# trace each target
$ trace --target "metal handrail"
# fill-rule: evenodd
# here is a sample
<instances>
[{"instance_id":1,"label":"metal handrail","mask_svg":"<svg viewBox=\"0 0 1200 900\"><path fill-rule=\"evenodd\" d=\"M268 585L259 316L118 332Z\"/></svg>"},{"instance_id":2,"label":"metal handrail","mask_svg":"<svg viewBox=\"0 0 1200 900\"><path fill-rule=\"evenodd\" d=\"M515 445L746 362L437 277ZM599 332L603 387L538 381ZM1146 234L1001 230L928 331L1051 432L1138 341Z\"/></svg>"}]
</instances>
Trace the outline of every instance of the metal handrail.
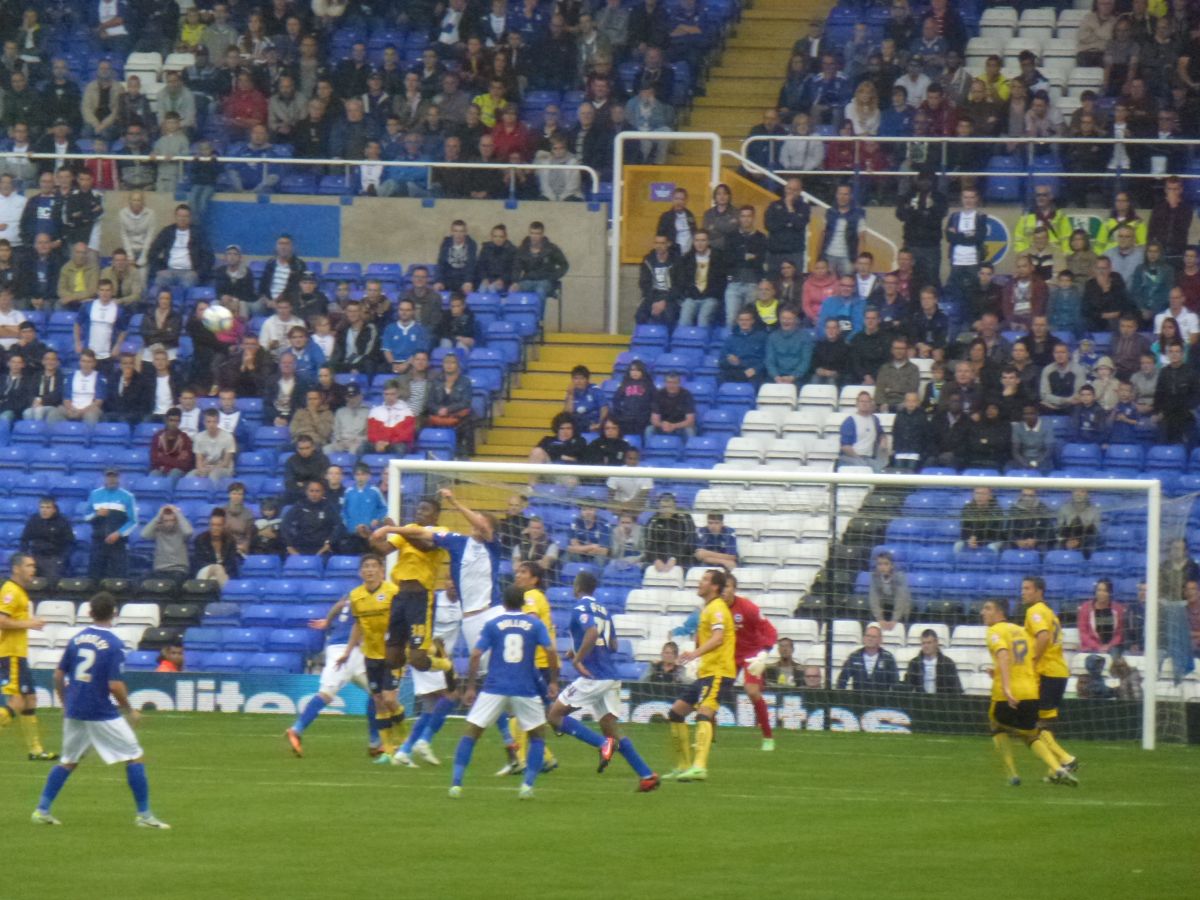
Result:
<instances>
[{"instance_id":1,"label":"metal handrail","mask_svg":"<svg viewBox=\"0 0 1200 900\"><path fill-rule=\"evenodd\" d=\"M256 166L284 165L289 166L336 166L348 169L363 165L381 165L389 168L536 170L574 170L589 175L593 194L599 193L601 180L598 172L592 167L577 163L562 165L538 163L450 162L445 161L351 160L334 158L302 159L291 157L252 158L217 156L203 159L220 163ZM24 153L10 151L0 151L0 159L45 160L73 160L110 159L115 161L183 164L199 161L200 157L192 155L170 157L150 154L96 153L77 153L59 154L30 152Z\"/></svg>"}]
</instances>

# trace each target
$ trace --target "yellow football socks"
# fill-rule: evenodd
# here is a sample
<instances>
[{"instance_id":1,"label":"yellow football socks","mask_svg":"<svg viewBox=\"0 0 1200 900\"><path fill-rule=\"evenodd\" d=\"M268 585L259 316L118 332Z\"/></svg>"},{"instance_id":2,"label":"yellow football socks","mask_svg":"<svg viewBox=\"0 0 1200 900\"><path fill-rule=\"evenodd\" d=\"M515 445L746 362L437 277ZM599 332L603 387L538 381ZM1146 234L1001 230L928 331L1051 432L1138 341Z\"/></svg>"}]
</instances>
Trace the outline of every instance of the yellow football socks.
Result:
<instances>
[{"instance_id":1,"label":"yellow football socks","mask_svg":"<svg viewBox=\"0 0 1200 900\"><path fill-rule=\"evenodd\" d=\"M1051 774L1057 772L1060 767L1059 762L1049 747L1045 742L1045 733L1036 738L1029 744L1030 748L1047 766Z\"/></svg>"},{"instance_id":2,"label":"yellow football socks","mask_svg":"<svg viewBox=\"0 0 1200 900\"><path fill-rule=\"evenodd\" d=\"M6 706L0 706L0 728L4 728L11 724L16 715Z\"/></svg>"},{"instance_id":3,"label":"yellow football socks","mask_svg":"<svg viewBox=\"0 0 1200 900\"><path fill-rule=\"evenodd\" d=\"M38 720L36 715L18 715L23 735L25 741L29 752L33 754L38 754L42 753L44 749L41 742Z\"/></svg>"},{"instance_id":4,"label":"yellow football socks","mask_svg":"<svg viewBox=\"0 0 1200 900\"><path fill-rule=\"evenodd\" d=\"M996 749L1000 755L1005 769L1006 775L1010 778L1018 777L1018 773L1016 769L1013 754L1011 742L1007 733L997 733L993 735L993 742Z\"/></svg>"},{"instance_id":5,"label":"yellow football socks","mask_svg":"<svg viewBox=\"0 0 1200 900\"><path fill-rule=\"evenodd\" d=\"M707 768L708 759L714 735L714 727L712 721L698 717L696 729L696 745L694 763L696 767L703 769Z\"/></svg>"},{"instance_id":6,"label":"yellow football socks","mask_svg":"<svg viewBox=\"0 0 1200 900\"><path fill-rule=\"evenodd\" d=\"M1056 758L1059 765L1062 765L1072 761L1074 757L1065 751L1058 743L1052 733L1043 727L1040 732L1040 736L1042 741Z\"/></svg>"},{"instance_id":7,"label":"yellow football socks","mask_svg":"<svg viewBox=\"0 0 1200 900\"><path fill-rule=\"evenodd\" d=\"M680 722L670 722L670 733L676 761L675 768L680 771L690 768L692 764L691 757L691 745L689 732L686 723Z\"/></svg>"},{"instance_id":8,"label":"yellow football socks","mask_svg":"<svg viewBox=\"0 0 1200 900\"><path fill-rule=\"evenodd\" d=\"M386 727L379 727L379 734L381 746L385 753L389 754L393 753L396 747L393 737L393 728L389 723ZM380 720L381 726L383 722L390 722L390 719Z\"/></svg>"}]
</instances>

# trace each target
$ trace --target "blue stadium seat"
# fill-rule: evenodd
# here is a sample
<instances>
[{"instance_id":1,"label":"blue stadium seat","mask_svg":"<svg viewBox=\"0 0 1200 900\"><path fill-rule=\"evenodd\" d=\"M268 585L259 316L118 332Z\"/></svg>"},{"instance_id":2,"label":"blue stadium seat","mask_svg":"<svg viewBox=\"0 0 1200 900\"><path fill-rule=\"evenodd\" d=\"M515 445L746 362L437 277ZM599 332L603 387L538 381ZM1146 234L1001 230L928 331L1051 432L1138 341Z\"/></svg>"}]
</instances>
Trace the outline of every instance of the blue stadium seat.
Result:
<instances>
[{"instance_id":1,"label":"blue stadium seat","mask_svg":"<svg viewBox=\"0 0 1200 900\"><path fill-rule=\"evenodd\" d=\"M265 583L252 579L247 578L243 579L230 579L223 587L221 593L222 598L230 602L247 603L257 601L262 595L262 589Z\"/></svg>"},{"instance_id":2,"label":"blue stadium seat","mask_svg":"<svg viewBox=\"0 0 1200 900\"><path fill-rule=\"evenodd\" d=\"M242 609L238 604L230 602L217 602L206 605L203 614L203 627L236 627L244 624L241 613Z\"/></svg>"},{"instance_id":3,"label":"blue stadium seat","mask_svg":"<svg viewBox=\"0 0 1200 900\"><path fill-rule=\"evenodd\" d=\"M268 629L260 628L227 627L220 629L221 650L239 652L257 652L265 647Z\"/></svg>"},{"instance_id":4,"label":"blue stadium seat","mask_svg":"<svg viewBox=\"0 0 1200 900\"><path fill-rule=\"evenodd\" d=\"M216 627L192 627L187 629L184 635L185 648L189 650L214 651L220 649L223 629Z\"/></svg>"},{"instance_id":5,"label":"blue stadium seat","mask_svg":"<svg viewBox=\"0 0 1200 900\"><path fill-rule=\"evenodd\" d=\"M199 671L238 673L246 671L246 665L252 655L246 652L218 651L204 655ZM192 669L194 665L188 664L187 669ZM190 661L190 656L184 658Z\"/></svg>"},{"instance_id":6,"label":"blue stadium seat","mask_svg":"<svg viewBox=\"0 0 1200 900\"><path fill-rule=\"evenodd\" d=\"M333 555L326 560L325 574L331 578L340 577L356 577L360 563L360 557L355 555Z\"/></svg>"},{"instance_id":7,"label":"blue stadium seat","mask_svg":"<svg viewBox=\"0 0 1200 900\"><path fill-rule=\"evenodd\" d=\"M925 603L938 598L940 591L943 575L939 572L912 572L909 576L909 587L914 599L920 603ZM869 590L870 578L870 573L861 573L868 575L866 586ZM867 594L867 590L859 590L856 584L856 593Z\"/></svg>"},{"instance_id":8,"label":"blue stadium seat","mask_svg":"<svg viewBox=\"0 0 1200 900\"><path fill-rule=\"evenodd\" d=\"M267 604L248 604L241 607L241 613L240 624L245 627L252 628L277 628L283 621L283 608Z\"/></svg>"},{"instance_id":9,"label":"blue stadium seat","mask_svg":"<svg viewBox=\"0 0 1200 900\"><path fill-rule=\"evenodd\" d=\"M622 587L603 586L596 589L596 598L606 609L611 614L624 613L629 589Z\"/></svg>"},{"instance_id":10,"label":"blue stadium seat","mask_svg":"<svg viewBox=\"0 0 1200 900\"><path fill-rule=\"evenodd\" d=\"M708 327L692 326L678 326L671 336L671 350L705 350L709 339L709 331Z\"/></svg>"},{"instance_id":11,"label":"blue stadium seat","mask_svg":"<svg viewBox=\"0 0 1200 900\"><path fill-rule=\"evenodd\" d=\"M45 421L20 420L13 424L9 442L14 445L44 445L48 442L50 434L50 427Z\"/></svg>"},{"instance_id":12,"label":"blue stadium seat","mask_svg":"<svg viewBox=\"0 0 1200 900\"><path fill-rule=\"evenodd\" d=\"M943 573L940 590L940 599L962 600L969 599L976 597L981 593L985 577L979 572L969 572Z\"/></svg>"},{"instance_id":13,"label":"blue stadium seat","mask_svg":"<svg viewBox=\"0 0 1200 900\"><path fill-rule=\"evenodd\" d=\"M278 427L270 425L263 425L256 428L253 434L253 446L258 450L276 450L290 445L291 441L290 432L286 427Z\"/></svg>"},{"instance_id":14,"label":"blue stadium seat","mask_svg":"<svg viewBox=\"0 0 1200 900\"><path fill-rule=\"evenodd\" d=\"M268 653L294 653L307 656L311 649L310 633L319 640L321 634L313 630L289 629L274 628L269 632L266 647Z\"/></svg>"},{"instance_id":15,"label":"blue stadium seat","mask_svg":"<svg viewBox=\"0 0 1200 900\"><path fill-rule=\"evenodd\" d=\"M157 652L149 650L134 650L125 655L124 667L128 671L152 672L156 670L159 661Z\"/></svg>"},{"instance_id":16,"label":"blue stadium seat","mask_svg":"<svg viewBox=\"0 0 1200 900\"><path fill-rule=\"evenodd\" d=\"M239 476L254 475L272 475L275 470L275 454L258 451L245 451L238 453L236 463L236 470Z\"/></svg>"},{"instance_id":17,"label":"blue stadium seat","mask_svg":"<svg viewBox=\"0 0 1200 900\"><path fill-rule=\"evenodd\" d=\"M662 435L656 434L650 436L644 443L644 454L668 458L674 461L681 459L683 455L684 443L683 438L677 435Z\"/></svg>"},{"instance_id":18,"label":"blue stadium seat","mask_svg":"<svg viewBox=\"0 0 1200 900\"><path fill-rule=\"evenodd\" d=\"M1111 444L1104 453L1104 467L1109 470L1115 470L1121 472L1131 472L1140 471L1143 466L1143 450L1140 445L1122 444ZM1182 453L1183 447L1178 448Z\"/></svg>"},{"instance_id":19,"label":"blue stadium seat","mask_svg":"<svg viewBox=\"0 0 1200 900\"><path fill-rule=\"evenodd\" d=\"M128 424L121 422L101 422L96 424L92 432L92 445L114 445L124 447L129 447L132 436L132 430Z\"/></svg>"},{"instance_id":20,"label":"blue stadium seat","mask_svg":"<svg viewBox=\"0 0 1200 900\"><path fill-rule=\"evenodd\" d=\"M497 321L488 325L485 335L485 342L488 348L501 353L507 365L514 366L520 361L523 350L521 336L513 323L505 321Z\"/></svg>"},{"instance_id":21,"label":"blue stadium seat","mask_svg":"<svg viewBox=\"0 0 1200 900\"><path fill-rule=\"evenodd\" d=\"M669 330L665 325L655 324L643 324L635 326L630 347L633 352L643 352L652 353L666 348L670 337Z\"/></svg>"},{"instance_id":22,"label":"blue stadium seat","mask_svg":"<svg viewBox=\"0 0 1200 900\"><path fill-rule=\"evenodd\" d=\"M1075 443L1067 443L1061 446L1059 458L1063 467L1100 467L1102 461L1100 448L1097 444Z\"/></svg>"},{"instance_id":23,"label":"blue stadium seat","mask_svg":"<svg viewBox=\"0 0 1200 900\"><path fill-rule=\"evenodd\" d=\"M1051 550L1046 553L1043 562L1044 571L1049 575L1077 575L1082 573L1084 564L1084 558L1081 552L1073 550Z\"/></svg>"},{"instance_id":24,"label":"blue stadium seat","mask_svg":"<svg viewBox=\"0 0 1200 900\"><path fill-rule=\"evenodd\" d=\"M976 572L989 571L995 571L1000 556L988 547L982 547L977 549L965 549L954 555L954 565L956 570Z\"/></svg>"},{"instance_id":25,"label":"blue stadium seat","mask_svg":"<svg viewBox=\"0 0 1200 900\"><path fill-rule=\"evenodd\" d=\"M1035 572L1040 569L1041 561L1040 555L1037 551L1012 548L1001 551L998 567L1001 571L1020 574L1026 574Z\"/></svg>"},{"instance_id":26,"label":"blue stadium seat","mask_svg":"<svg viewBox=\"0 0 1200 900\"><path fill-rule=\"evenodd\" d=\"M756 407L756 390L752 384L730 383L723 384L718 388L717 401L721 408L740 411L741 414Z\"/></svg>"},{"instance_id":27,"label":"blue stadium seat","mask_svg":"<svg viewBox=\"0 0 1200 900\"><path fill-rule=\"evenodd\" d=\"M950 569L954 558L950 548L937 545L915 547L909 565L915 571L946 571Z\"/></svg>"},{"instance_id":28,"label":"blue stadium seat","mask_svg":"<svg viewBox=\"0 0 1200 900\"><path fill-rule=\"evenodd\" d=\"M639 566L626 564L619 561L611 561L604 568L601 577L601 584L605 587L619 589L628 589L640 587L642 582L642 571Z\"/></svg>"},{"instance_id":29,"label":"blue stadium seat","mask_svg":"<svg viewBox=\"0 0 1200 900\"><path fill-rule=\"evenodd\" d=\"M254 653L248 658L245 664L245 670L251 674L297 674L302 671L303 660L300 654L280 653Z\"/></svg>"},{"instance_id":30,"label":"blue stadium seat","mask_svg":"<svg viewBox=\"0 0 1200 900\"><path fill-rule=\"evenodd\" d=\"M322 557L318 555L290 555L283 561L282 572L284 577L293 579L300 578L319 578L324 572L324 563Z\"/></svg>"},{"instance_id":31,"label":"blue stadium seat","mask_svg":"<svg viewBox=\"0 0 1200 900\"><path fill-rule=\"evenodd\" d=\"M908 544L914 544L923 542L927 534L926 524L923 520L901 518L890 521L886 529L886 538L889 543Z\"/></svg>"},{"instance_id":32,"label":"blue stadium seat","mask_svg":"<svg viewBox=\"0 0 1200 900\"><path fill-rule=\"evenodd\" d=\"M684 450L684 459L689 465L697 467L708 467L722 460L727 441L726 437L719 435L698 435L687 439Z\"/></svg>"},{"instance_id":33,"label":"blue stadium seat","mask_svg":"<svg viewBox=\"0 0 1200 900\"><path fill-rule=\"evenodd\" d=\"M740 428L740 424L744 411L740 410L736 411L726 408L710 408L700 414L701 429L707 434L719 434L733 436L737 434ZM630 440L630 436L626 436L626 440Z\"/></svg>"},{"instance_id":34,"label":"blue stadium seat","mask_svg":"<svg viewBox=\"0 0 1200 900\"><path fill-rule=\"evenodd\" d=\"M565 609L573 608L575 601L573 590L571 587L552 587L547 592L547 600L552 608Z\"/></svg>"},{"instance_id":35,"label":"blue stadium seat","mask_svg":"<svg viewBox=\"0 0 1200 900\"><path fill-rule=\"evenodd\" d=\"M86 447L90 443L91 435L91 428L87 423L81 422L64 421L56 423L50 427L49 439L56 446L63 446Z\"/></svg>"},{"instance_id":36,"label":"blue stadium seat","mask_svg":"<svg viewBox=\"0 0 1200 900\"><path fill-rule=\"evenodd\" d=\"M174 493L175 499L182 502L189 501L203 501L207 502L212 500L214 491L214 485L212 480L205 476L185 476L176 480Z\"/></svg>"},{"instance_id":37,"label":"blue stadium seat","mask_svg":"<svg viewBox=\"0 0 1200 900\"><path fill-rule=\"evenodd\" d=\"M1170 471L1177 472L1182 472L1186 466L1187 460L1186 449L1180 445L1155 445L1147 449L1145 459L1145 470L1152 472Z\"/></svg>"},{"instance_id":38,"label":"blue stadium seat","mask_svg":"<svg viewBox=\"0 0 1200 900\"><path fill-rule=\"evenodd\" d=\"M61 446L54 442L50 446L39 448L30 461L29 466L31 471L47 471L63 473L73 466L75 460L81 453L88 452L79 445L71 445ZM93 473L92 479L96 479Z\"/></svg>"},{"instance_id":39,"label":"blue stadium seat","mask_svg":"<svg viewBox=\"0 0 1200 900\"><path fill-rule=\"evenodd\" d=\"M429 454L434 458L452 460L456 449L456 436L453 428L422 428L418 434L415 448L417 452Z\"/></svg>"}]
</instances>

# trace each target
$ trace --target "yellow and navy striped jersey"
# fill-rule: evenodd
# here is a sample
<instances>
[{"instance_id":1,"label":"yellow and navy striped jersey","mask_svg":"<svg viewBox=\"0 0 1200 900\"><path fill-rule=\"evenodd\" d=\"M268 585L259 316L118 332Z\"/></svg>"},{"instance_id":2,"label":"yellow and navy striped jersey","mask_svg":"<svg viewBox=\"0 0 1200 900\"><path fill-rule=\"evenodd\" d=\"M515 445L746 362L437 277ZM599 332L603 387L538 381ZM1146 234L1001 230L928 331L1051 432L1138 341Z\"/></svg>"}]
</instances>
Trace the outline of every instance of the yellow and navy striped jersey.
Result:
<instances>
[{"instance_id":1,"label":"yellow and navy striped jersey","mask_svg":"<svg viewBox=\"0 0 1200 900\"><path fill-rule=\"evenodd\" d=\"M397 584L406 580L417 580L428 590L433 591L437 582L440 567L448 561L448 553L440 547L427 551L416 548L403 536L396 534L388 535L388 542L400 552L391 573L391 581ZM421 527L414 524L405 527Z\"/></svg>"}]
</instances>

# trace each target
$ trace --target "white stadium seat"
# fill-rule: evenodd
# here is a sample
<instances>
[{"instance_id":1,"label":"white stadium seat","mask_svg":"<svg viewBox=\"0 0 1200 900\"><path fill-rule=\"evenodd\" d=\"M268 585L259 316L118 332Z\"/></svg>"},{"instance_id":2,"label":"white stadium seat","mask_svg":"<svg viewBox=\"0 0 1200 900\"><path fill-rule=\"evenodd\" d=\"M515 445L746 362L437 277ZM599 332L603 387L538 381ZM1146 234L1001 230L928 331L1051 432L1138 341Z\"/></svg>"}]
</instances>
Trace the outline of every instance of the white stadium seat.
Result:
<instances>
[{"instance_id":1,"label":"white stadium seat","mask_svg":"<svg viewBox=\"0 0 1200 900\"><path fill-rule=\"evenodd\" d=\"M669 589L655 588L634 589L628 594L625 605L627 612L633 613L638 612L665 613L667 606L667 600L673 592Z\"/></svg>"},{"instance_id":2,"label":"white stadium seat","mask_svg":"<svg viewBox=\"0 0 1200 900\"><path fill-rule=\"evenodd\" d=\"M782 416L782 407L769 407L765 409L748 410L743 417L742 426L742 434L748 436L752 434L762 434L770 436L777 436L780 431Z\"/></svg>"},{"instance_id":3,"label":"white stadium seat","mask_svg":"<svg viewBox=\"0 0 1200 900\"><path fill-rule=\"evenodd\" d=\"M820 639L820 627L817 621L809 619L788 619L784 620L772 620L780 637L787 637L798 643L817 643Z\"/></svg>"},{"instance_id":4,"label":"white stadium seat","mask_svg":"<svg viewBox=\"0 0 1200 900\"><path fill-rule=\"evenodd\" d=\"M944 649L949 643L950 637L950 631L947 625L940 623L913 623L909 628L909 634L910 644L919 645L921 635L924 630L932 630L937 634L939 642Z\"/></svg>"},{"instance_id":5,"label":"white stadium seat","mask_svg":"<svg viewBox=\"0 0 1200 900\"><path fill-rule=\"evenodd\" d=\"M683 586L683 569L677 566L665 572L660 572L651 565L646 570L643 576L643 587L679 588Z\"/></svg>"},{"instance_id":6,"label":"white stadium seat","mask_svg":"<svg viewBox=\"0 0 1200 900\"><path fill-rule=\"evenodd\" d=\"M68 625L74 625L76 620L76 610L75 605L72 601L52 600L45 600L38 603L36 607L36 616L49 623Z\"/></svg>"},{"instance_id":7,"label":"white stadium seat","mask_svg":"<svg viewBox=\"0 0 1200 900\"><path fill-rule=\"evenodd\" d=\"M1045 27L1052 28L1056 25L1057 9L1052 6L1024 9L1019 16L1018 25L1023 29L1028 26L1033 27Z\"/></svg>"},{"instance_id":8,"label":"white stadium seat","mask_svg":"<svg viewBox=\"0 0 1200 900\"><path fill-rule=\"evenodd\" d=\"M862 641L862 624L856 620L850 620L838 619L833 622L833 639L835 643L842 642L860 646Z\"/></svg>"},{"instance_id":9,"label":"white stadium seat","mask_svg":"<svg viewBox=\"0 0 1200 900\"><path fill-rule=\"evenodd\" d=\"M840 390L838 406L839 411L853 411L856 407L858 394L864 391L874 396L874 387L870 385L846 385Z\"/></svg>"},{"instance_id":10,"label":"white stadium seat","mask_svg":"<svg viewBox=\"0 0 1200 900\"><path fill-rule=\"evenodd\" d=\"M986 646L986 628L981 625L961 625L954 628L951 640L951 646Z\"/></svg>"},{"instance_id":11,"label":"white stadium seat","mask_svg":"<svg viewBox=\"0 0 1200 900\"><path fill-rule=\"evenodd\" d=\"M797 400L797 392L795 384L772 384L768 383L761 386L758 393L757 402L759 406L780 405L790 408L795 407Z\"/></svg>"},{"instance_id":12,"label":"white stadium seat","mask_svg":"<svg viewBox=\"0 0 1200 900\"><path fill-rule=\"evenodd\" d=\"M149 603L130 603L122 606L117 617L118 625L139 625L153 627L158 627L160 623L160 610L157 604Z\"/></svg>"},{"instance_id":13,"label":"white stadium seat","mask_svg":"<svg viewBox=\"0 0 1200 900\"><path fill-rule=\"evenodd\" d=\"M798 410L788 412L785 416L782 423L782 431L783 435L796 434L820 434L826 421L831 414L829 410L823 407L817 408L806 407Z\"/></svg>"},{"instance_id":14,"label":"white stadium seat","mask_svg":"<svg viewBox=\"0 0 1200 900\"><path fill-rule=\"evenodd\" d=\"M817 385L809 384L801 387L798 404L802 407L823 407L829 409L835 408L837 401L837 388L833 385Z\"/></svg>"}]
</instances>

